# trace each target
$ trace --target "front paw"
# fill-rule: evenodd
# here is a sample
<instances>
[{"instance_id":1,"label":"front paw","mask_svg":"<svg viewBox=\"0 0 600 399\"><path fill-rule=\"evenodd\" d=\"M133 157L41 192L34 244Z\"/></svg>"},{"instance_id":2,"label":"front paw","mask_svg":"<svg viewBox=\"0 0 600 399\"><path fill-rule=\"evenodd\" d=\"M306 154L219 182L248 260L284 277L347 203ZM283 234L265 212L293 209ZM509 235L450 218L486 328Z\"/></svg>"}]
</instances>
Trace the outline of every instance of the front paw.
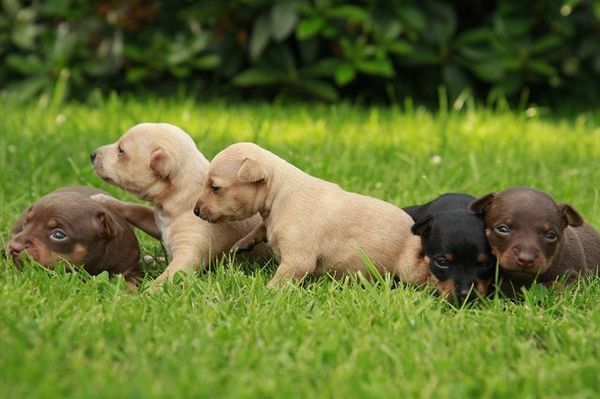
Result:
<instances>
[{"instance_id":1,"label":"front paw","mask_svg":"<svg viewBox=\"0 0 600 399\"><path fill-rule=\"evenodd\" d=\"M257 244L255 240L248 241L244 241L243 239L234 244L230 251L232 253L237 253L246 252L252 250Z\"/></svg>"}]
</instances>

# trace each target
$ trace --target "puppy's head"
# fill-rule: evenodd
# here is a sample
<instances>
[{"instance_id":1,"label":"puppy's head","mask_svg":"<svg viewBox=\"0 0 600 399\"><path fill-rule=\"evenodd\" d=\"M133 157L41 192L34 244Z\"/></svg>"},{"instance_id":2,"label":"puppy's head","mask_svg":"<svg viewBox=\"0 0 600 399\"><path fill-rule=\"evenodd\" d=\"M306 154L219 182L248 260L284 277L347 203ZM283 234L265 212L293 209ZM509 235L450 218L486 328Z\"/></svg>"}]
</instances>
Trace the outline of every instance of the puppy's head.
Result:
<instances>
[{"instance_id":1,"label":"puppy's head","mask_svg":"<svg viewBox=\"0 0 600 399\"><path fill-rule=\"evenodd\" d=\"M551 266L554 258L562 246L564 231L567 226L577 227L583 225L583 218L568 204L558 204L548 195L538 190L527 188L512 188L501 192L488 194L473 202L470 206L473 212L484 215L487 237L493 252L504 269L516 273L523 273L529 275L535 275L543 273Z\"/></svg>"},{"instance_id":2,"label":"puppy's head","mask_svg":"<svg viewBox=\"0 0 600 399\"><path fill-rule=\"evenodd\" d=\"M113 214L86 196L78 193L68 192L56 192L47 195L30 207L20 221L14 226L7 248L7 252L17 264L26 256L52 271L60 260L65 260L73 264L84 266L94 260L119 233L122 227L116 222Z\"/></svg>"},{"instance_id":3,"label":"puppy's head","mask_svg":"<svg viewBox=\"0 0 600 399\"><path fill-rule=\"evenodd\" d=\"M269 160L263 155L266 151L251 143L238 143L230 146L217 155L210 163L207 177L195 209L195 214L205 220L213 223L224 220L243 220L257 213L263 208L268 188L271 178L271 170Z\"/></svg>"},{"instance_id":4,"label":"puppy's head","mask_svg":"<svg viewBox=\"0 0 600 399\"><path fill-rule=\"evenodd\" d=\"M160 197L166 197L172 189L174 182L184 163L189 160L197 161L198 156L205 167L208 163L197 150L195 143L190 136L176 126L164 123L143 123L134 126L125 133L117 142L100 147L91 154L91 160L96 173L107 182L114 184L134 194L143 199L152 201Z\"/></svg>"},{"instance_id":5,"label":"puppy's head","mask_svg":"<svg viewBox=\"0 0 600 399\"><path fill-rule=\"evenodd\" d=\"M412 228L413 233L421 237L424 252L430 261L429 268L437 283L437 292L459 304L487 294L489 285L493 277L496 260L491 252L484 233L484 224L481 218L467 210L462 209L445 212L440 212L433 215L427 215L416 221Z\"/></svg>"}]
</instances>

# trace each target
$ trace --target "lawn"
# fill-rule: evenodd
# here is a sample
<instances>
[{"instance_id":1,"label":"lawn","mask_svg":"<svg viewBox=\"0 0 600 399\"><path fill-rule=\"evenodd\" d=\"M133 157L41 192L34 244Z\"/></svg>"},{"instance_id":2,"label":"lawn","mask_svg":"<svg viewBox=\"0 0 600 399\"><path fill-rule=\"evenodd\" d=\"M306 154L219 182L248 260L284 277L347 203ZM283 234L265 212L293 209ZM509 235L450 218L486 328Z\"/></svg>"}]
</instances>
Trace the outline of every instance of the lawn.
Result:
<instances>
[{"instance_id":1,"label":"lawn","mask_svg":"<svg viewBox=\"0 0 600 399\"><path fill-rule=\"evenodd\" d=\"M160 293L129 293L120 281L59 272L52 275L32 265L18 271L6 260L0 260L0 397L15 398L47 397L431 397L442 398L489 397L597 397L600 381L600 281L583 282L559 292L529 291L521 303L495 298L472 308L457 309L423 289L348 281L338 282L324 278L293 289L275 292L264 287L275 266L229 262L195 278L185 278ZM514 185L529 185L544 189L560 201L571 202L587 220L600 227L600 112L556 116L543 109L512 111L465 106L458 110L431 112L409 105L396 108L362 108L350 106L199 103L189 100L129 100L100 98L90 105L50 106L42 102L25 106L0 99L0 244L5 245L11 225L27 204L58 186L78 184L98 186L125 200L133 197L102 182L92 171L88 155L95 147L114 140L131 125L144 121L167 121L189 132L208 159L234 141L253 140L312 174L338 183L345 188L404 206L426 201L444 192L455 191L478 195ZM160 253L160 244L140 234L144 253Z\"/></svg>"}]
</instances>

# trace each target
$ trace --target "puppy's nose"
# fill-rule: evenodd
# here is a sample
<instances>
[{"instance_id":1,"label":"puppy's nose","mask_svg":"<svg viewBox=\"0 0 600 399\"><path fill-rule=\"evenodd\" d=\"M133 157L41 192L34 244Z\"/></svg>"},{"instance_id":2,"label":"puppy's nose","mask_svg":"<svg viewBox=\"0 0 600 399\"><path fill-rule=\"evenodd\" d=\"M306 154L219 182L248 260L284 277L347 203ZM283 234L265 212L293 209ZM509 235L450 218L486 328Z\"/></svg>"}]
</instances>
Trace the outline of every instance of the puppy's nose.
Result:
<instances>
[{"instance_id":1,"label":"puppy's nose","mask_svg":"<svg viewBox=\"0 0 600 399\"><path fill-rule=\"evenodd\" d=\"M11 241L8 246L8 251L10 255L17 255L23 251L26 247L26 245L20 242L16 241Z\"/></svg>"},{"instance_id":2,"label":"puppy's nose","mask_svg":"<svg viewBox=\"0 0 600 399\"><path fill-rule=\"evenodd\" d=\"M474 287L470 286L466 287L463 287L457 288L456 293L455 293L458 304L463 304L463 303L472 301L475 298Z\"/></svg>"},{"instance_id":3,"label":"puppy's nose","mask_svg":"<svg viewBox=\"0 0 600 399\"><path fill-rule=\"evenodd\" d=\"M521 266L525 268L529 268L533 266L538 258L538 254L536 252L528 251L522 251L518 252L516 257L517 263Z\"/></svg>"},{"instance_id":4,"label":"puppy's nose","mask_svg":"<svg viewBox=\"0 0 600 399\"><path fill-rule=\"evenodd\" d=\"M200 207L198 206L196 206L193 211L195 215L195 216L200 217Z\"/></svg>"},{"instance_id":5,"label":"puppy's nose","mask_svg":"<svg viewBox=\"0 0 600 399\"><path fill-rule=\"evenodd\" d=\"M97 155L96 151L95 151L91 153L90 156L91 162L93 163Z\"/></svg>"}]
</instances>

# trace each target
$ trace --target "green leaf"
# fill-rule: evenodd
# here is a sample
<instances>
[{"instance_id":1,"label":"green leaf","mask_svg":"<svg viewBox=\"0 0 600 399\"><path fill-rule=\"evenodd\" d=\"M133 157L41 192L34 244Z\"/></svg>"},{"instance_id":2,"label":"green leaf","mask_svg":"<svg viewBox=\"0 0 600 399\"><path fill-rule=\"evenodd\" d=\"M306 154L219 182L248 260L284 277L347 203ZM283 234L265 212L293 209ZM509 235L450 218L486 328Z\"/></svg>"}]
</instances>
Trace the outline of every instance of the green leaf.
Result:
<instances>
[{"instance_id":1,"label":"green leaf","mask_svg":"<svg viewBox=\"0 0 600 399\"><path fill-rule=\"evenodd\" d=\"M535 60L531 60L526 63L526 68L531 71L543 75L548 76L552 76L557 75L557 71L554 67L547 63L543 61Z\"/></svg>"},{"instance_id":2,"label":"green leaf","mask_svg":"<svg viewBox=\"0 0 600 399\"><path fill-rule=\"evenodd\" d=\"M399 7L397 11L398 15L403 22L407 25L413 28L418 31L423 31L427 26L427 22L422 14L419 10L414 7L406 6L408 7Z\"/></svg>"},{"instance_id":3,"label":"green leaf","mask_svg":"<svg viewBox=\"0 0 600 399\"><path fill-rule=\"evenodd\" d=\"M271 10L270 16L271 24L271 32L274 39L280 41L288 37L296 25L298 20L296 5L291 2L283 2L281 3L276 3Z\"/></svg>"},{"instance_id":4,"label":"green leaf","mask_svg":"<svg viewBox=\"0 0 600 399\"><path fill-rule=\"evenodd\" d=\"M268 16L263 14L256 19L253 25L252 31L250 39L249 46L250 58L253 60L257 60L260 56L268 44L271 37L270 24L270 20Z\"/></svg>"},{"instance_id":5,"label":"green leaf","mask_svg":"<svg viewBox=\"0 0 600 399\"><path fill-rule=\"evenodd\" d=\"M390 78L394 75L394 71L393 67L391 63L386 57L382 59L366 60L360 60L354 63L356 68L362 72L373 75L377 75Z\"/></svg>"},{"instance_id":6,"label":"green leaf","mask_svg":"<svg viewBox=\"0 0 600 399\"><path fill-rule=\"evenodd\" d=\"M214 69L220 65L221 61L221 57L216 54L207 54L202 56L201 56L194 60L193 64L199 68L207 70Z\"/></svg>"},{"instance_id":7,"label":"green leaf","mask_svg":"<svg viewBox=\"0 0 600 399\"><path fill-rule=\"evenodd\" d=\"M319 33L322 28L326 25L326 21L320 17L312 17L312 18L300 21L297 27L296 32L298 39L302 40L310 38Z\"/></svg>"},{"instance_id":8,"label":"green leaf","mask_svg":"<svg viewBox=\"0 0 600 399\"><path fill-rule=\"evenodd\" d=\"M496 82L504 77L504 72L500 62L496 62L492 61L477 63L470 65L470 69L479 77L483 80L487 82Z\"/></svg>"},{"instance_id":9,"label":"green leaf","mask_svg":"<svg viewBox=\"0 0 600 399\"><path fill-rule=\"evenodd\" d=\"M350 65L345 63L338 66L335 73L335 78L336 82L339 86L343 86L351 82L355 78L356 74L356 70Z\"/></svg>"},{"instance_id":10,"label":"green leaf","mask_svg":"<svg viewBox=\"0 0 600 399\"><path fill-rule=\"evenodd\" d=\"M269 67L254 67L246 70L237 75L233 80L233 83L238 86L244 87L259 86L268 86L285 82L287 76L282 71Z\"/></svg>"},{"instance_id":11,"label":"green leaf","mask_svg":"<svg viewBox=\"0 0 600 399\"><path fill-rule=\"evenodd\" d=\"M413 47L408 42L401 40L396 39L393 43L392 43L388 46L388 50L392 53L398 55L402 55L409 54L413 52Z\"/></svg>"},{"instance_id":12,"label":"green leaf","mask_svg":"<svg viewBox=\"0 0 600 399\"><path fill-rule=\"evenodd\" d=\"M550 34L537 41L532 45L531 50L531 54L540 54L555 50L559 47L563 45L564 41L561 36L554 34Z\"/></svg>"},{"instance_id":13,"label":"green leaf","mask_svg":"<svg viewBox=\"0 0 600 399\"><path fill-rule=\"evenodd\" d=\"M369 26L372 24L372 20L370 14L364 9L360 7L351 5L343 5L334 8L328 9L326 13L327 16L333 18L337 18L358 23L364 26Z\"/></svg>"},{"instance_id":14,"label":"green leaf","mask_svg":"<svg viewBox=\"0 0 600 399\"><path fill-rule=\"evenodd\" d=\"M30 75L37 74L45 70L46 66L38 57L34 55L29 55L25 56L14 54L12 54L6 57L6 66L25 75Z\"/></svg>"},{"instance_id":15,"label":"green leaf","mask_svg":"<svg viewBox=\"0 0 600 399\"><path fill-rule=\"evenodd\" d=\"M322 99L330 102L334 102L338 100L339 96L335 87L328 83L323 81L317 80L304 79L297 82L297 86L309 94L313 95Z\"/></svg>"},{"instance_id":16,"label":"green leaf","mask_svg":"<svg viewBox=\"0 0 600 399\"><path fill-rule=\"evenodd\" d=\"M302 69L302 74L306 76L317 77L334 77L338 68L340 64L339 60L335 58L325 58L312 65L307 66Z\"/></svg>"},{"instance_id":17,"label":"green leaf","mask_svg":"<svg viewBox=\"0 0 600 399\"><path fill-rule=\"evenodd\" d=\"M482 27L478 28L474 28L464 32L457 36L457 37L454 41L455 45L477 45L475 44L485 45L490 42L494 35L494 32L488 27Z\"/></svg>"}]
</instances>

